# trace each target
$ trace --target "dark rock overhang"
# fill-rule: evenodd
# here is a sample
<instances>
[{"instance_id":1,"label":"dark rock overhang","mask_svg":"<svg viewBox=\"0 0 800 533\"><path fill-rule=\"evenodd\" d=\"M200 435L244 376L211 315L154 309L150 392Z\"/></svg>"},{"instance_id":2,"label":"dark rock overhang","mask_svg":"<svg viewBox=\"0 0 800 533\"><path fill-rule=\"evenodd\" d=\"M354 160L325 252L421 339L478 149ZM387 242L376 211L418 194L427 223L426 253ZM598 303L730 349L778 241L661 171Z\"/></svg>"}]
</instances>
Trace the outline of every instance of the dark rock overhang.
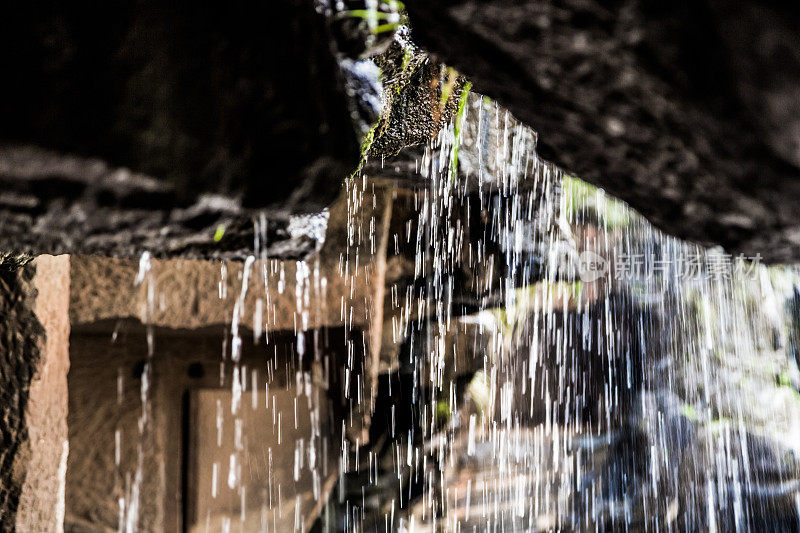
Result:
<instances>
[{"instance_id":1,"label":"dark rock overhang","mask_svg":"<svg viewBox=\"0 0 800 533\"><path fill-rule=\"evenodd\" d=\"M415 41L470 78L478 91L496 99L539 133L538 153L561 168L620 197L667 233L708 245L721 244L731 253L761 254L769 262L792 262L800 259L800 55L800 8L796 3L740 1L663 2L642 0L595 1L408 0L406 4Z\"/></svg>"}]
</instances>

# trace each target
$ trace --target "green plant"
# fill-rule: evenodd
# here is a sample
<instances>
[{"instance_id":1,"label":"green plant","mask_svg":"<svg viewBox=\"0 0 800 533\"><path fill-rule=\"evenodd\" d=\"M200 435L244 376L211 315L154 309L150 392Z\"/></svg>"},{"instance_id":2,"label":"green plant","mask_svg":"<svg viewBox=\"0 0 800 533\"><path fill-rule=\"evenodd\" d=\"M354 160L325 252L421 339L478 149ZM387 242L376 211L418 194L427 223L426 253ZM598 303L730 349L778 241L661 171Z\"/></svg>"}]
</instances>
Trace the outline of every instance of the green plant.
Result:
<instances>
[{"instance_id":1,"label":"green plant","mask_svg":"<svg viewBox=\"0 0 800 533\"><path fill-rule=\"evenodd\" d=\"M698 421L699 415L696 409L693 405L689 404L683 404L681 411L684 416L691 421L694 422Z\"/></svg>"},{"instance_id":2,"label":"green plant","mask_svg":"<svg viewBox=\"0 0 800 533\"><path fill-rule=\"evenodd\" d=\"M375 8L371 9L357 9L341 11L335 16L338 18L354 18L361 19L369 28L370 32L374 35L395 31L402 25L408 24L404 3L396 0L390 0L385 4L389 11L382 11ZM383 23L378 24L379 21Z\"/></svg>"},{"instance_id":3,"label":"green plant","mask_svg":"<svg viewBox=\"0 0 800 533\"><path fill-rule=\"evenodd\" d=\"M458 157L461 144L462 132L465 116L467 100L472 86L471 82L467 82L462 90L459 100L454 125L454 141L450 169L450 179L455 180L458 168Z\"/></svg>"},{"instance_id":4,"label":"green plant","mask_svg":"<svg viewBox=\"0 0 800 533\"><path fill-rule=\"evenodd\" d=\"M565 174L562 183L562 193L564 200L565 215L570 222L581 222L576 218L589 214L591 218L596 218L598 223L603 224L610 229L628 226L632 219L632 211L626 204L607 195L603 190L586 183L581 180Z\"/></svg>"},{"instance_id":5,"label":"green plant","mask_svg":"<svg viewBox=\"0 0 800 533\"><path fill-rule=\"evenodd\" d=\"M220 242L224 235L226 228L224 224L219 224L217 227L213 237L214 242Z\"/></svg>"}]
</instances>

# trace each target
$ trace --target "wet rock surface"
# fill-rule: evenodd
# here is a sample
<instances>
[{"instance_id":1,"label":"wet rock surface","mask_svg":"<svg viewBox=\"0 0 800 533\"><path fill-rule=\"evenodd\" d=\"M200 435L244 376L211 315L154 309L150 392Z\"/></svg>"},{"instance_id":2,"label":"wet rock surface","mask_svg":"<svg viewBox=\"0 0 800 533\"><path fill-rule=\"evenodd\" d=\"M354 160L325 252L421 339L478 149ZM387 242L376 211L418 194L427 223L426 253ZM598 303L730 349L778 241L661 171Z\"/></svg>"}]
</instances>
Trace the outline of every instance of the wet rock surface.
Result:
<instances>
[{"instance_id":1,"label":"wet rock surface","mask_svg":"<svg viewBox=\"0 0 800 533\"><path fill-rule=\"evenodd\" d=\"M497 99L539 134L537 151L542 157L626 200L657 226L671 234L705 244L721 244L732 253L760 254L772 261L792 261L800 257L797 117L800 40L795 31L800 14L796 6L783 3L732 2L697 2L685 5L633 0L608 1L517 2L464 0L456 2L407 1L414 41L471 79L477 91Z\"/></svg>"},{"instance_id":2,"label":"wet rock surface","mask_svg":"<svg viewBox=\"0 0 800 533\"><path fill-rule=\"evenodd\" d=\"M401 150L416 149L434 143L441 130L446 127L455 115L466 80L456 72L418 49L409 41L407 29L401 28L394 40L385 52L375 57L373 62L380 67L384 88L384 112L374 127L372 143L368 146L368 155L376 159L396 156Z\"/></svg>"}]
</instances>

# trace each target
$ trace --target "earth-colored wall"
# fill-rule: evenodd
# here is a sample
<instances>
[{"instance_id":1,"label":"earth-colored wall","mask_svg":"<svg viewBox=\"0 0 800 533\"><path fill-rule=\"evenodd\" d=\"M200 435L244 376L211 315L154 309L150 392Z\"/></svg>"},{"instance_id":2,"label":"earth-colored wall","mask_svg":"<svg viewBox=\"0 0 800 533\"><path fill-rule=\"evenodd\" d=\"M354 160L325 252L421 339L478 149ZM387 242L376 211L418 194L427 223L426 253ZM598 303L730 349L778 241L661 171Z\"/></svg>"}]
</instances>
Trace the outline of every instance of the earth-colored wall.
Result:
<instances>
[{"instance_id":1,"label":"earth-colored wall","mask_svg":"<svg viewBox=\"0 0 800 533\"><path fill-rule=\"evenodd\" d=\"M63 531L66 470L69 447L67 436L67 375L69 367L69 338L70 326L68 318L69 292L69 255L55 256L41 256L35 260L36 275L34 279L37 293L34 310L46 334L40 341L40 359L31 383L26 422L28 430L27 473L22 489L16 522L18 531L41 531L56 532Z\"/></svg>"},{"instance_id":2,"label":"earth-colored wall","mask_svg":"<svg viewBox=\"0 0 800 533\"><path fill-rule=\"evenodd\" d=\"M67 448L66 433L66 376L69 363L67 306L69 298L69 260L67 256L42 256L32 263L17 269L0 271L0 411L0 531L62 531L64 509L64 486Z\"/></svg>"}]
</instances>

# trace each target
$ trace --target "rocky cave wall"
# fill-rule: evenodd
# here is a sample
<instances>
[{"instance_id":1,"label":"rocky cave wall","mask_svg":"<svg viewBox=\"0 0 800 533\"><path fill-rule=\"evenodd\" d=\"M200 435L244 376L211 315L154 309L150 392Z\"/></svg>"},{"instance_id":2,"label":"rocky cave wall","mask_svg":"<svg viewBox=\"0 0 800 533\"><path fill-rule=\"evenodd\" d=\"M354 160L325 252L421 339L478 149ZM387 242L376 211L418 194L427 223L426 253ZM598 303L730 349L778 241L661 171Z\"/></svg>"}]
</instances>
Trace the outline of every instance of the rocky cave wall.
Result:
<instances>
[{"instance_id":1,"label":"rocky cave wall","mask_svg":"<svg viewBox=\"0 0 800 533\"><path fill-rule=\"evenodd\" d=\"M26 455L22 448L27 444L28 432L25 422L30 386L40 355L39 340L43 334L43 329L33 310L35 291L33 284L35 269L32 264L16 270L0 270L0 334L2 365L0 392L0 432L3 444L0 454L0 522L11 525L14 521L27 471Z\"/></svg>"}]
</instances>

